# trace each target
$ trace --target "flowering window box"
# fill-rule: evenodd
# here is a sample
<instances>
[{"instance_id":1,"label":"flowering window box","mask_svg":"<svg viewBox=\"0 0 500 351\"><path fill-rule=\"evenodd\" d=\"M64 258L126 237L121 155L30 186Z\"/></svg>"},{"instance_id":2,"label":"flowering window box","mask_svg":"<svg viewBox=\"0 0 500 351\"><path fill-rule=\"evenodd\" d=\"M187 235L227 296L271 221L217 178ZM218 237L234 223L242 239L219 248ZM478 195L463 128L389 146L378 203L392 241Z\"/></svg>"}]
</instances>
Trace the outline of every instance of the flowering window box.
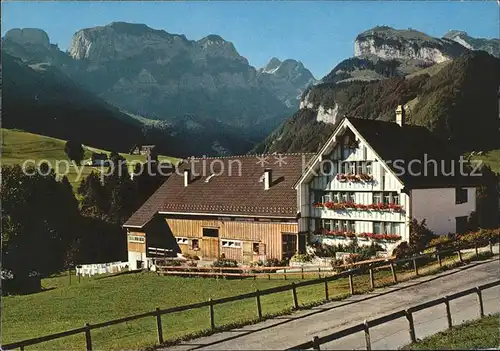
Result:
<instances>
[{"instance_id":1,"label":"flowering window box","mask_svg":"<svg viewBox=\"0 0 500 351\"><path fill-rule=\"evenodd\" d=\"M401 236L397 234L383 234L365 233L361 233L357 235L359 238L363 238L370 239L378 241L382 240L387 241L397 241L401 239Z\"/></svg>"}]
</instances>

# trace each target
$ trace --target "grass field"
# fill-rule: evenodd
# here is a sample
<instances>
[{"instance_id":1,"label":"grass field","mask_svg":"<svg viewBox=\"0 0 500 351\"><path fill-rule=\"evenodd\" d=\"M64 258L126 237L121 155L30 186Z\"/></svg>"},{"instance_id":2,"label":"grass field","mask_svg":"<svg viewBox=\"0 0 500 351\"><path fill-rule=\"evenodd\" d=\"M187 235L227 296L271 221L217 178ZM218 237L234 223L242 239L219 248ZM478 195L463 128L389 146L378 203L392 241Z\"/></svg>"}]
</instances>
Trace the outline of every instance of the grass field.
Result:
<instances>
[{"instance_id":1,"label":"grass field","mask_svg":"<svg viewBox=\"0 0 500 351\"><path fill-rule=\"evenodd\" d=\"M69 161L67 156L64 151L64 146L66 141L60 139L34 134L16 130L1 129L2 137L2 154L1 165L23 164L27 160L33 160L37 162L44 160L49 161L53 168L56 169L56 161ZM66 162L60 164L58 173L63 175L67 173L68 178L73 187L77 187L81 179L89 175L92 171L99 172L100 167L83 166L79 178L79 170L73 166L68 167ZM129 162L145 162L145 155L131 155L124 153L120 154ZM85 152L84 159L87 160L91 157L92 152L103 152L109 155L109 151L93 148L89 146L84 146ZM159 160L164 161L177 162L177 159L165 156L159 156ZM86 163L83 160L82 164Z\"/></svg>"},{"instance_id":2,"label":"grass field","mask_svg":"<svg viewBox=\"0 0 500 351\"><path fill-rule=\"evenodd\" d=\"M240 279L231 280L206 278L162 277L150 272L141 272L111 276L82 278L79 283L74 275L71 286L67 275L44 279L42 283L45 291L39 293L21 296L8 296L3 298L2 329L3 343L7 343L45 335L83 326L87 322L91 324L151 311L157 307L164 308L205 301L209 298L220 298L291 283L300 279ZM142 319L92 331L92 341L95 349L136 349L154 345L156 341L156 324L153 317ZM205 332L209 329L209 312L207 307L162 316L164 337L166 341L171 341ZM214 306L215 314L216 327L248 323L255 320L257 316L255 298ZM261 297L263 315L276 315L290 312L293 304L291 291ZM298 299L300 306L318 304L325 299L324 284L298 288ZM38 349L82 349L84 341L83 334L39 344ZM349 291L348 279L340 279L329 282L329 299L338 299L346 297ZM355 294L369 291L369 282L367 274L354 277ZM390 285L392 279L389 269L374 273L376 286ZM420 275L432 274L440 270L434 261L419 269ZM412 269L398 271L398 281L408 280L414 276ZM458 258L454 256L443 260L445 266L455 264ZM469 258L471 254L464 254L464 259ZM317 278L316 274L308 278Z\"/></svg>"},{"instance_id":3,"label":"grass field","mask_svg":"<svg viewBox=\"0 0 500 351\"><path fill-rule=\"evenodd\" d=\"M466 323L462 325L453 327L448 330L426 338L419 342L411 344L403 348L406 350L448 350L452 349L459 350L468 350L494 348L498 349L500 342L500 314L488 316L476 321Z\"/></svg>"}]
</instances>

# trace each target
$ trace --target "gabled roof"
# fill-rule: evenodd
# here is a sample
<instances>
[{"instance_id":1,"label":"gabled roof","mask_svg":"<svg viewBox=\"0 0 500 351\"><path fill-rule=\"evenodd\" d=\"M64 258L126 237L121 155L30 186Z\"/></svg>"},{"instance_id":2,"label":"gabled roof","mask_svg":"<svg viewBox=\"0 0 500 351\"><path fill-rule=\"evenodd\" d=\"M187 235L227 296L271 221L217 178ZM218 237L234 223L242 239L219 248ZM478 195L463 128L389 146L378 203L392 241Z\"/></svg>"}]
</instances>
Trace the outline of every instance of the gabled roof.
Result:
<instances>
[{"instance_id":1,"label":"gabled roof","mask_svg":"<svg viewBox=\"0 0 500 351\"><path fill-rule=\"evenodd\" d=\"M376 152L404 185L407 189L416 188L448 187L463 186L474 186L478 184L478 177L460 175L460 154L452 151L448 145L425 127L407 124L400 126L394 122L354 118L348 118L349 122ZM437 168L435 168L433 160L437 162ZM450 175L453 166L456 170ZM425 171L426 161L428 165Z\"/></svg>"},{"instance_id":2,"label":"gabled roof","mask_svg":"<svg viewBox=\"0 0 500 351\"><path fill-rule=\"evenodd\" d=\"M452 152L446 144L425 127L406 124L400 127L397 123L377 120L354 118L344 118L339 123L332 135L320 150L311 164L311 169L318 166L322 155L328 154L335 144L335 137L346 127L350 128L361 138L365 140L384 164L387 170L394 174L406 189L465 186L477 186L480 177L466 176L460 175L459 154ZM453 176L444 174L451 172L451 163L454 163L455 171ZM308 177L309 171L300 178L296 185ZM438 167L436 171L431 160L435 160ZM424 165L426 161L430 162L425 173Z\"/></svg>"},{"instance_id":3,"label":"gabled roof","mask_svg":"<svg viewBox=\"0 0 500 351\"><path fill-rule=\"evenodd\" d=\"M164 183L123 226L141 228L151 220L156 213L198 214L211 214L233 216L243 216L289 218L295 218L297 214L297 196L293 184L301 175L305 166L314 154L281 154L283 163L278 163L279 155L258 155L264 157L266 161L263 165L255 155L194 159L198 162L184 162L176 173L172 174ZM272 183L268 190L264 190L264 184L261 180L265 169L271 169ZM188 186L184 186L184 177L183 172L186 168L191 170L191 180ZM218 173L224 170L220 175L211 176L212 172Z\"/></svg>"}]
</instances>

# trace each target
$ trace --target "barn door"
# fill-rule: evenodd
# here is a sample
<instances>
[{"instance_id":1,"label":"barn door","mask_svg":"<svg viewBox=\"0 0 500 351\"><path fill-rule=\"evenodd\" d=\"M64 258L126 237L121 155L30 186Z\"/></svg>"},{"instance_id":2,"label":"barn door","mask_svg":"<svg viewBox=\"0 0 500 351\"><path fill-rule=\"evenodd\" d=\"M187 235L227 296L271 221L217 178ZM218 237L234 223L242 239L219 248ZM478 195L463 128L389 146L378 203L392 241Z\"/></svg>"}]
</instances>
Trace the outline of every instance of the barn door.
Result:
<instances>
[{"instance_id":1,"label":"barn door","mask_svg":"<svg viewBox=\"0 0 500 351\"><path fill-rule=\"evenodd\" d=\"M220 254L219 236L219 232L218 228L203 228L203 235L201 247L201 253L204 259L208 258L209 259L218 259Z\"/></svg>"}]
</instances>

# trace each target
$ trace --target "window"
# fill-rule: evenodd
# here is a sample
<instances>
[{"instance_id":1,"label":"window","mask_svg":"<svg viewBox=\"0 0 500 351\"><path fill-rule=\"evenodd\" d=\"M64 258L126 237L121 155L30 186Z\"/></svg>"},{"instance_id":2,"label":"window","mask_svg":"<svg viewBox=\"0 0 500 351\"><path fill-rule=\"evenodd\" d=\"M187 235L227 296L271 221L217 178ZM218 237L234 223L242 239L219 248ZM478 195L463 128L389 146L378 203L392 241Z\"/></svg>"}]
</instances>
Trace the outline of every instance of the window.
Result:
<instances>
[{"instance_id":1,"label":"window","mask_svg":"<svg viewBox=\"0 0 500 351\"><path fill-rule=\"evenodd\" d=\"M128 240L129 242L133 242L144 243L145 241L145 237L141 236L135 236L131 235L133 236L128 236Z\"/></svg>"},{"instance_id":2,"label":"window","mask_svg":"<svg viewBox=\"0 0 500 351\"><path fill-rule=\"evenodd\" d=\"M199 240L197 239L192 239L191 242L191 249L194 250L199 250Z\"/></svg>"},{"instance_id":3,"label":"window","mask_svg":"<svg viewBox=\"0 0 500 351\"><path fill-rule=\"evenodd\" d=\"M331 229L332 231L332 220L326 219L322 219L321 222L321 227L325 229L330 231Z\"/></svg>"},{"instance_id":4,"label":"window","mask_svg":"<svg viewBox=\"0 0 500 351\"><path fill-rule=\"evenodd\" d=\"M455 203L458 204L466 203L468 200L468 198L467 189L461 188L456 188L455 191Z\"/></svg>"},{"instance_id":5,"label":"window","mask_svg":"<svg viewBox=\"0 0 500 351\"><path fill-rule=\"evenodd\" d=\"M339 231L341 230L341 221L339 220L335 220L334 223L333 229Z\"/></svg>"},{"instance_id":6,"label":"window","mask_svg":"<svg viewBox=\"0 0 500 351\"><path fill-rule=\"evenodd\" d=\"M395 234L398 235L400 234L400 224L398 223L392 223L392 229L391 234Z\"/></svg>"},{"instance_id":7,"label":"window","mask_svg":"<svg viewBox=\"0 0 500 351\"><path fill-rule=\"evenodd\" d=\"M348 196L349 202L355 202L355 193L353 192L349 193Z\"/></svg>"},{"instance_id":8,"label":"window","mask_svg":"<svg viewBox=\"0 0 500 351\"><path fill-rule=\"evenodd\" d=\"M177 244L186 244L187 246L188 242L188 238L180 237L178 237L176 238Z\"/></svg>"},{"instance_id":9,"label":"window","mask_svg":"<svg viewBox=\"0 0 500 351\"><path fill-rule=\"evenodd\" d=\"M392 223L388 222L386 222L384 226L385 227L384 232L384 233L389 234L392 232Z\"/></svg>"},{"instance_id":10,"label":"window","mask_svg":"<svg viewBox=\"0 0 500 351\"><path fill-rule=\"evenodd\" d=\"M372 175L372 162L370 161L368 163L367 161L365 165L366 173L367 174Z\"/></svg>"},{"instance_id":11,"label":"window","mask_svg":"<svg viewBox=\"0 0 500 351\"><path fill-rule=\"evenodd\" d=\"M356 174L356 164L355 162L351 162L349 165L349 173L354 174Z\"/></svg>"},{"instance_id":12,"label":"window","mask_svg":"<svg viewBox=\"0 0 500 351\"><path fill-rule=\"evenodd\" d=\"M254 242L252 245L252 250L254 254L259 254L259 244L258 242Z\"/></svg>"},{"instance_id":13,"label":"window","mask_svg":"<svg viewBox=\"0 0 500 351\"><path fill-rule=\"evenodd\" d=\"M382 227L381 222L373 222L373 233L376 234L382 234Z\"/></svg>"},{"instance_id":14,"label":"window","mask_svg":"<svg viewBox=\"0 0 500 351\"><path fill-rule=\"evenodd\" d=\"M341 196L342 202L347 202L348 200L348 193L344 192L340 194L342 195Z\"/></svg>"},{"instance_id":15,"label":"window","mask_svg":"<svg viewBox=\"0 0 500 351\"><path fill-rule=\"evenodd\" d=\"M391 195L390 193L386 193L384 196L384 204L388 204L391 203Z\"/></svg>"},{"instance_id":16,"label":"window","mask_svg":"<svg viewBox=\"0 0 500 351\"><path fill-rule=\"evenodd\" d=\"M203 236L206 237L213 237L217 238L219 235L219 230L216 228L203 228Z\"/></svg>"},{"instance_id":17,"label":"window","mask_svg":"<svg viewBox=\"0 0 500 351\"><path fill-rule=\"evenodd\" d=\"M223 239L222 242L222 247L226 247L239 248L241 247L241 241L227 240Z\"/></svg>"},{"instance_id":18,"label":"window","mask_svg":"<svg viewBox=\"0 0 500 351\"><path fill-rule=\"evenodd\" d=\"M349 162L343 162L342 165L343 173L345 174L349 173L350 167Z\"/></svg>"},{"instance_id":19,"label":"window","mask_svg":"<svg viewBox=\"0 0 500 351\"><path fill-rule=\"evenodd\" d=\"M340 202L340 194L338 192L334 192L336 193L333 193L333 201L337 203Z\"/></svg>"},{"instance_id":20,"label":"window","mask_svg":"<svg viewBox=\"0 0 500 351\"><path fill-rule=\"evenodd\" d=\"M330 202L332 198L330 193L326 193L322 196L321 201L321 202L325 203L326 202Z\"/></svg>"},{"instance_id":21,"label":"window","mask_svg":"<svg viewBox=\"0 0 500 351\"><path fill-rule=\"evenodd\" d=\"M394 195L393 193L392 202L395 204L399 205L400 203L400 201L399 194L395 193Z\"/></svg>"},{"instance_id":22,"label":"window","mask_svg":"<svg viewBox=\"0 0 500 351\"><path fill-rule=\"evenodd\" d=\"M357 174L363 174L364 172L364 161L363 163L362 161L357 163Z\"/></svg>"},{"instance_id":23,"label":"window","mask_svg":"<svg viewBox=\"0 0 500 351\"><path fill-rule=\"evenodd\" d=\"M349 229L348 221L342 221L342 231L346 232L350 230Z\"/></svg>"},{"instance_id":24,"label":"window","mask_svg":"<svg viewBox=\"0 0 500 351\"><path fill-rule=\"evenodd\" d=\"M375 204L382 203L382 197L381 193L373 193L373 203Z\"/></svg>"}]
</instances>

